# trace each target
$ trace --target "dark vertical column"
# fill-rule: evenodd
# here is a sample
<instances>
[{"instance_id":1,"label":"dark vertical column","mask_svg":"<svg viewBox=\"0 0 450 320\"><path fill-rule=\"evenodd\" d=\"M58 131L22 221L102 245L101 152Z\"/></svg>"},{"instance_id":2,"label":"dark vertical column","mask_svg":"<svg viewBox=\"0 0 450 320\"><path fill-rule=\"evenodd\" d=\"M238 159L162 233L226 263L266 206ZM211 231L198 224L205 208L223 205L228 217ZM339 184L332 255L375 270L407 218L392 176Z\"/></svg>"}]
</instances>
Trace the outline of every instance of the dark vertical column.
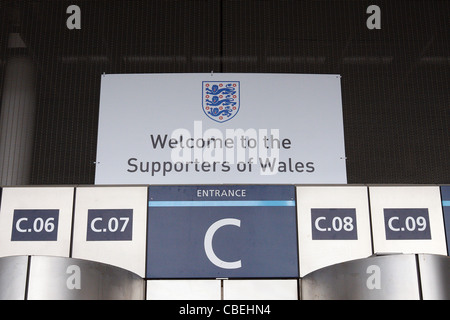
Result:
<instances>
[{"instance_id":1,"label":"dark vertical column","mask_svg":"<svg viewBox=\"0 0 450 320\"><path fill-rule=\"evenodd\" d=\"M35 68L32 59L26 55L26 46L19 33L10 33L8 41L8 57L5 68L1 105L0 122L0 184L5 185L25 185L30 183L31 164L32 156L34 132L35 110L36 103L35 88Z\"/></svg>"}]
</instances>

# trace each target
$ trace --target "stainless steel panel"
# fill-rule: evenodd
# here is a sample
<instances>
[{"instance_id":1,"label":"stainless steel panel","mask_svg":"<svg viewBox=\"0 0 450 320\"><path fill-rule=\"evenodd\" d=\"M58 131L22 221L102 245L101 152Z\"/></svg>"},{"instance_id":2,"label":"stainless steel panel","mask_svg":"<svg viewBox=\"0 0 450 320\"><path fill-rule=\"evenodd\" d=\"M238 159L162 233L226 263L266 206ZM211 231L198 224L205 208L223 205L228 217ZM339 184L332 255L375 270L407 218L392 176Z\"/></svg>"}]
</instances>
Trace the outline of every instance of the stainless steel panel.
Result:
<instances>
[{"instance_id":1,"label":"stainless steel panel","mask_svg":"<svg viewBox=\"0 0 450 320\"><path fill-rule=\"evenodd\" d=\"M450 300L450 257L441 255L436 255L420 254L418 257L422 291L422 296L424 300Z\"/></svg>"},{"instance_id":2,"label":"stainless steel panel","mask_svg":"<svg viewBox=\"0 0 450 320\"><path fill-rule=\"evenodd\" d=\"M418 278L415 255L392 255L388 256L380 256L356 260L338 264L318 270L309 274L302 279L301 287L303 300L390 300L394 299L411 300L416 300L420 299Z\"/></svg>"},{"instance_id":3,"label":"stainless steel panel","mask_svg":"<svg viewBox=\"0 0 450 320\"><path fill-rule=\"evenodd\" d=\"M12 257L6 257L0 258L0 300L23 300L25 296L26 280L27 271L28 265L28 256L14 256Z\"/></svg>"},{"instance_id":4,"label":"stainless steel panel","mask_svg":"<svg viewBox=\"0 0 450 320\"><path fill-rule=\"evenodd\" d=\"M45 300L49 299L54 300L85 300L89 299L102 300L143 300L145 297L145 281L137 275L129 271L109 265L95 262L77 259L57 257L31 256L29 278L28 299L33 300Z\"/></svg>"}]
</instances>

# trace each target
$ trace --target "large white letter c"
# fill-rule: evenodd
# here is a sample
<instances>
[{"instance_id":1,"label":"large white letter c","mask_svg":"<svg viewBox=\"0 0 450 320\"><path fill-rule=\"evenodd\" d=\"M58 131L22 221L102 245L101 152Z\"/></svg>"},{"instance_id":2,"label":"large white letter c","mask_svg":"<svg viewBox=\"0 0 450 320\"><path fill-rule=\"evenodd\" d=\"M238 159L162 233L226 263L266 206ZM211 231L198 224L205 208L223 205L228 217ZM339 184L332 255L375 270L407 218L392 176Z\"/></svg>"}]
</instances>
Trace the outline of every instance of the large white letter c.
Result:
<instances>
[{"instance_id":1,"label":"large white letter c","mask_svg":"<svg viewBox=\"0 0 450 320\"><path fill-rule=\"evenodd\" d=\"M240 220L231 218L225 218L227 219L222 219L212 224L208 229L205 235L204 242L205 253L210 261L215 265L221 268L226 269L236 269L241 268L241 260L236 261L232 262L228 262L224 261L217 257L217 256L214 252L212 245L213 236L218 229L226 225L232 225L240 227Z\"/></svg>"}]
</instances>

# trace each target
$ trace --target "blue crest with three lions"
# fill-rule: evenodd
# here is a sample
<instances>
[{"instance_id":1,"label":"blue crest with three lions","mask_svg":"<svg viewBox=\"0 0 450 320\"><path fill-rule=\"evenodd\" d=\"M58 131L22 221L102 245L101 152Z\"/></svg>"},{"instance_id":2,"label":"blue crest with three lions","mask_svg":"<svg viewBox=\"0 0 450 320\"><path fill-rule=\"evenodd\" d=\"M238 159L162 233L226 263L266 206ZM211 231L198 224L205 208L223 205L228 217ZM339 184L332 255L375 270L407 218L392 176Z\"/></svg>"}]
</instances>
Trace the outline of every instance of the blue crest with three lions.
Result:
<instances>
[{"instance_id":1,"label":"blue crest with three lions","mask_svg":"<svg viewBox=\"0 0 450 320\"><path fill-rule=\"evenodd\" d=\"M216 122L223 123L233 118L238 112L240 108L240 81L202 81L202 106L203 110L208 117Z\"/></svg>"}]
</instances>

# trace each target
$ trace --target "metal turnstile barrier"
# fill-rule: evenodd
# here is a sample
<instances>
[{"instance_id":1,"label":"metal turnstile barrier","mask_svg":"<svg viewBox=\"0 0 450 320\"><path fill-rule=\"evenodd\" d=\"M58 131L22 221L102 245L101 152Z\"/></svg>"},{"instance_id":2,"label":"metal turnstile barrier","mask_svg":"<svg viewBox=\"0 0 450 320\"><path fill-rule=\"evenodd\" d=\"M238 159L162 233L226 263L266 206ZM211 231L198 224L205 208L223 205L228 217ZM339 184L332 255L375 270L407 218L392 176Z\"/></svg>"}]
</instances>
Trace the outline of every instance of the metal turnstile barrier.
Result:
<instances>
[{"instance_id":1,"label":"metal turnstile barrier","mask_svg":"<svg viewBox=\"0 0 450 320\"><path fill-rule=\"evenodd\" d=\"M145 281L137 275L129 271L111 265L85 260L61 257L39 256L12 256L0 258L0 299L7 300L133 300L145 300Z\"/></svg>"},{"instance_id":2,"label":"metal turnstile barrier","mask_svg":"<svg viewBox=\"0 0 450 320\"><path fill-rule=\"evenodd\" d=\"M305 276L301 282L301 299L306 300L393 300L450 299L450 258L446 256L423 254L400 254L396 255L377 256L345 262L320 269Z\"/></svg>"}]
</instances>

